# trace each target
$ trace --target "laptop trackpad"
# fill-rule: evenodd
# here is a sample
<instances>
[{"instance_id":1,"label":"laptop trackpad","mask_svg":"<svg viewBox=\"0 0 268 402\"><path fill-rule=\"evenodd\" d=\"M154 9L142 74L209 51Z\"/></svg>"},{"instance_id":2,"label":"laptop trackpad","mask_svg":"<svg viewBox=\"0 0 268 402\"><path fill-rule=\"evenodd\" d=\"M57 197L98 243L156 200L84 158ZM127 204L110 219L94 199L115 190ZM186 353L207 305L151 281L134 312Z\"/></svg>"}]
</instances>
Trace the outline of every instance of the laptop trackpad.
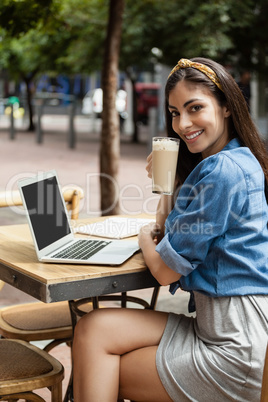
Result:
<instances>
[{"instance_id":1,"label":"laptop trackpad","mask_svg":"<svg viewBox=\"0 0 268 402\"><path fill-rule=\"evenodd\" d=\"M91 257L89 260L94 263L99 264L117 265L121 264L134 254L134 253L140 249L138 243L134 241L132 242L127 242L118 240L120 241L115 241L111 242L108 246L104 248L99 252Z\"/></svg>"},{"instance_id":2,"label":"laptop trackpad","mask_svg":"<svg viewBox=\"0 0 268 402\"><path fill-rule=\"evenodd\" d=\"M107 250L107 248L102 250L101 253L103 255L125 255L130 254L133 250L134 249L130 248L114 247Z\"/></svg>"}]
</instances>

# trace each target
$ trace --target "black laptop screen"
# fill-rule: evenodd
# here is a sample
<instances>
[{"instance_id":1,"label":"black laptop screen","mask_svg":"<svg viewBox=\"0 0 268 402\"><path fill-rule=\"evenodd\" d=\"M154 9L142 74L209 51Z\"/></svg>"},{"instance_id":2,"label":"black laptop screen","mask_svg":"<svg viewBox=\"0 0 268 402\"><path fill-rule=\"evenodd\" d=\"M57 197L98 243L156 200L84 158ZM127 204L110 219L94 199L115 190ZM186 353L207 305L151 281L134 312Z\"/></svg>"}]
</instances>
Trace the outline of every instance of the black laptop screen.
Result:
<instances>
[{"instance_id":1,"label":"black laptop screen","mask_svg":"<svg viewBox=\"0 0 268 402\"><path fill-rule=\"evenodd\" d=\"M22 187L22 189L34 233L39 250L41 250L47 246L69 234L71 232L65 211L56 177L53 177Z\"/></svg>"}]
</instances>

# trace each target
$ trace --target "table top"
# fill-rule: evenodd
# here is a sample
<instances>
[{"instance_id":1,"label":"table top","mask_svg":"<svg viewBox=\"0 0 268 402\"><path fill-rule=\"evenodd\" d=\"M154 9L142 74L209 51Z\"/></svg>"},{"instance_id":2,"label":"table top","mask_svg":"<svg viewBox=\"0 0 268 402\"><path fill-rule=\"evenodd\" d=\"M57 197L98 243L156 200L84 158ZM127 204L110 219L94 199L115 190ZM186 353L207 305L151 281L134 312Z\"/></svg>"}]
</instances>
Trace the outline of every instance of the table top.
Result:
<instances>
[{"instance_id":1,"label":"table top","mask_svg":"<svg viewBox=\"0 0 268 402\"><path fill-rule=\"evenodd\" d=\"M60 301L119 292L157 286L157 282L151 275L146 266L141 251L137 253L120 266L69 264L56 264L39 262L35 250L29 227L26 223L25 225L18 225L0 226L0 279L40 300L47 302ZM90 223L105 219L105 217L77 221L77 224L84 223ZM78 237L83 237L83 235L78 235Z\"/></svg>"}]
</instances>

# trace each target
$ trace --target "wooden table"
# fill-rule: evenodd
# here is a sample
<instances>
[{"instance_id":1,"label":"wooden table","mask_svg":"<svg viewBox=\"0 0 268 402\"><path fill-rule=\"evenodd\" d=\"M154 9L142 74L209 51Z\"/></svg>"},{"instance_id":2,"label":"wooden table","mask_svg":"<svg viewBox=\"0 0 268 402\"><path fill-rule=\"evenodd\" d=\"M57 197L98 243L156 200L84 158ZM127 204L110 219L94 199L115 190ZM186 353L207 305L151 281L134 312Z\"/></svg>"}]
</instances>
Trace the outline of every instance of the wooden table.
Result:
<instances>
[{"instance_id":1,"label":"wooden table","mask_svg":"<svg viewBox=\"0 0 268 402\"><path fill-rule=\"evenodd\" d=\"M38 261L33 242L28 225L20 225L0 226L0 279L43 302L48 303L78 299L88 297L92 297L158 286L158 282L152 276L146 266L141 252L137 253L123 264L119 266L108 266L61 264L42 263ZM85 219L86 223L93 222L104 218Z\"/></svg>"}]
</instances>

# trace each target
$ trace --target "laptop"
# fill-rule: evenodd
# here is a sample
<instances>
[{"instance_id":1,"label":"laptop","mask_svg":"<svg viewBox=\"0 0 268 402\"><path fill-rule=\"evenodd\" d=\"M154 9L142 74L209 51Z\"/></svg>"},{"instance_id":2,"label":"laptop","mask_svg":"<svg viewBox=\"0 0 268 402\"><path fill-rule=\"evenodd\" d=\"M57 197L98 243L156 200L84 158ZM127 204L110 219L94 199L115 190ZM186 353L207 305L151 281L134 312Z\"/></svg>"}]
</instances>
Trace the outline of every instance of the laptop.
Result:
<instances>
[{"instance_id":1,"label":"laptop","mask_svg":"<svg viewBox=\"0 0 268 402\"><path fill-rule=\"evenodd\" d=\"M23 179L18 181L18 185L33 239L38 259L42 262L81 264L112 265L120 265L134 254L139 249L138 242L134 240L121 240L83 239L75 237L70 224L65 202L59 184L56 171L52 171L39 173L37 176Z\"/></svg>"}]
</instances>

